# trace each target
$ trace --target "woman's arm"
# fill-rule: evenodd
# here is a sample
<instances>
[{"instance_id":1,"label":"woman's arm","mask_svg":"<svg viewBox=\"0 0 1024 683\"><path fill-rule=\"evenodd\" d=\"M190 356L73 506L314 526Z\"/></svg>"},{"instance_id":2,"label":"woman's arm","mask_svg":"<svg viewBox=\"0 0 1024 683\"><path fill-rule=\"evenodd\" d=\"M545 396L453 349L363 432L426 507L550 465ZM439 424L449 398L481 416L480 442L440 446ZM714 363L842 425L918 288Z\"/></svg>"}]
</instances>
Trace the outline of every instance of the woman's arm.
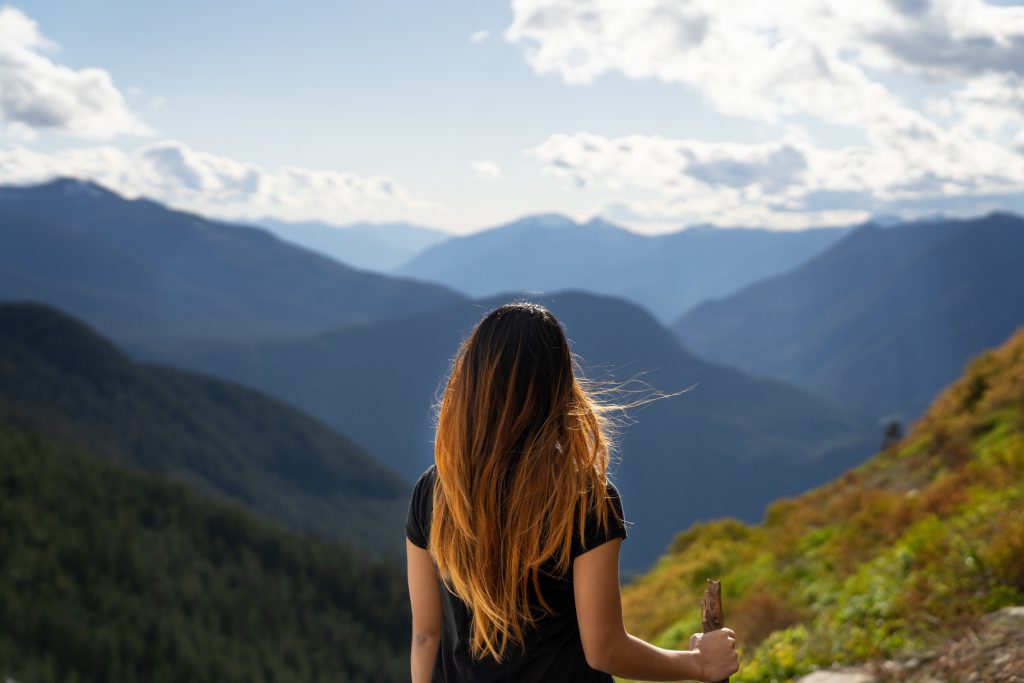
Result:
<instances>
[{"instance_id":1,"label":"woman's arm","mask_svg":"<svg viewBox=\"0 0 1024 683\"><path fill-rule=\"evenodd\" d=\"M412 613L412 639L410 662L413 683L429 683L439 645L443 618L440 592L436 568L428 551L413 544L410 540L406 539L408 584Z\"/></svg>"},{"instance_id":2,"label":"woman's arm","mask_svg":"<svg viewBox=\"0 0 1024 683\"><path fill-rule=\"evenodd\" d=\"M573 579L577 615L584 652L590 667L625 678L652 681L672 681L681 680L720 681L739 669L733 630L725 629L707 634L700 639L696 650L670 650L657 647L627 633L622 620L618 565L621 539L614 539L578 556L573 563Z\"/></svg>"}]
</instances>

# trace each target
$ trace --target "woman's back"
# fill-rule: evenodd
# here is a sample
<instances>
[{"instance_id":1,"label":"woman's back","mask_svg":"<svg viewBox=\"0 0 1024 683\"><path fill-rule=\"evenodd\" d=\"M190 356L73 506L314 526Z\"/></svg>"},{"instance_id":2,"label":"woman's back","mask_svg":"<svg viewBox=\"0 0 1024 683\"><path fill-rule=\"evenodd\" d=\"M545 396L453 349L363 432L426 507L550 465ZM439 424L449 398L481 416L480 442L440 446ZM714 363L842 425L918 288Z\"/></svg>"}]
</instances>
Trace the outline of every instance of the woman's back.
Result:
<instances>
[{"instance_id":1,"label":"woman's back","mask_svg":"<svg viewBox=\"0 0 1024 683\"><path fill-rule=\"evenodd\" d=\"M417 481L409 509L406 545L413 633L410 661L414 683L469 683L491 681L611 682L611 673L642 680L676 680L712 672L731 673L735 655L728 630L709 635L705 652L659 649L628 634L623 626L618 571L620 540L626 536L621 500L607 476L611 448L609 411L627 407L604 404L579 370L563 327L546 308L532 303L512 303L489 312L462 343L454 359L439 408L434 444L435 463Z\"/></svg>"},{"instance_id":2,"label":"woman's back","mask_svg":"<svg viewBox=\"0 0 1024 683\"><path fill-rule=\"evenodd\" d=\"M523 647L511 647L500 663L490 656L479 659L471 656L469 645L472 623L471 616L466 604L440 582L443 610L443 628L431 681L485 682L514 681L526 683L536 681L611 682L612 676L589 667L581 642L571 572L560 576L554 570L553 563L547 562L539 578L540 591L551 609L551 613L544 613L535 594L530 594L530 603L538 619L535 627L526 631ZM418 547L427 548L433 511L433 491L437 476L436 467L432 465L418 478L412 494L407 521L407 538ZM606 490L617 514L610 517L607 533L603 531L594 514L585 523L586 534L583 543L574 535L571 555L572 559L610 540L627 536L621 500L617 488L609 481Z\"/></svg>"}]
</instances>

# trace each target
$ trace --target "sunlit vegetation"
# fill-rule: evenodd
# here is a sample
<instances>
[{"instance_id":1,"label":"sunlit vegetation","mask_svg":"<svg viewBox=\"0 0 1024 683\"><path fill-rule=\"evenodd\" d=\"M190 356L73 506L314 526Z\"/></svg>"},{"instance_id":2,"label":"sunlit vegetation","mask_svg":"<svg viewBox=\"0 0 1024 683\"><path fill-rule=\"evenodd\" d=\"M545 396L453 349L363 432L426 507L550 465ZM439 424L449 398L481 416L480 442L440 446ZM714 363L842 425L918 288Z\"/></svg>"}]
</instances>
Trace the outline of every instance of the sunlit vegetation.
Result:
<instances>
[{"instance_id":1,"label":"sunlit vegetation","mask_svg":"<svg viewBox=\"0 0 1024 683\"><path fill-rule=\"evenodd\" d=\"M624 590L625 617L630 631L667 647L686 648L689 634L700 629L699 603L706 577L721 578L727 624L738 633L742 667L732 681L784 680L836 662L846 664L918 653L960 634L974 618L1008 605L1024 602L1024 332L1020 329L1005 345L975 357L962 377L948 387L904 437L840 478L796 498L779 500L767 509L763 523L753 526L727 519L696 525L678 535L656 567Z\"/></svg>"}]
</instances>

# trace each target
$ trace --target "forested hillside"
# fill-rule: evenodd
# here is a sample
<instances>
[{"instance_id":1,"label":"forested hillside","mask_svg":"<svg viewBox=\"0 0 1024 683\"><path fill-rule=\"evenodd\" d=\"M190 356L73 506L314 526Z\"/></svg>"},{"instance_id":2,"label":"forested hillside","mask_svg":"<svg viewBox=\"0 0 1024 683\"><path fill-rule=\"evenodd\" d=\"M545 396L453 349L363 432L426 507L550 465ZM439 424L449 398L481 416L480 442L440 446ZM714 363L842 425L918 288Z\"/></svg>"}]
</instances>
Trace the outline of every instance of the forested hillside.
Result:
<instances>
[{"instance_id":1,"label":"forested hillside","mask_svg":"<svg viewBox=\"0 0 1024 683\"><path fill-rule=\"evenodd\" d=\"M298 530L357 541L364 547L396 554L402 550L402 529L409 485L406 480L345 437L294 408L251 389L193 373L135 362L84 324L48 306L29 303L0 303L0 397L42 418L47 429L72 435L97 455L183 480L201 491L237 501L266 518Z\"/></svg>"},{"instance_id":2,"label":"forested hillside","mask_svg":"<svg viewBox=\"0 0 1024 683\"><path fill-rule=\"evenodd\" d=\"M348 682L408 681L408 611L403 573L397 564L368 561L360 550L290 534L255 518L236 505L205 499L182 485L99 458L79 445L52 436L52 427L6 404L0 406L0 655L0 679L36 683L66 682L109 683L116 681L240 683L301 681Z\"/></svg>"}]
</instances>

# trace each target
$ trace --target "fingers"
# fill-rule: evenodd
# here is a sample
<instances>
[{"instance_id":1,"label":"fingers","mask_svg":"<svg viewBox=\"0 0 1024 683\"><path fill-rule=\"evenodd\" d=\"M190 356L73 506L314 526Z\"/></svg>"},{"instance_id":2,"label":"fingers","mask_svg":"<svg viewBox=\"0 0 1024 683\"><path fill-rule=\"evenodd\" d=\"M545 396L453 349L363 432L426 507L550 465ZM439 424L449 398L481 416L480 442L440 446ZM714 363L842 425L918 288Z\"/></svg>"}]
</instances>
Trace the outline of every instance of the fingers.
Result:
<instances>
[{"instance_id":1,"label":"fingers","mask_svg":"<svg viewBox=\"0 0 1024 683\"><path fill-rule=\"evenodd\" d=\"M725 638L734 650L736 641L735 632L731 629L727 628L723 628L718 631L725 635Z\"/></svg>"}]
</instances>

